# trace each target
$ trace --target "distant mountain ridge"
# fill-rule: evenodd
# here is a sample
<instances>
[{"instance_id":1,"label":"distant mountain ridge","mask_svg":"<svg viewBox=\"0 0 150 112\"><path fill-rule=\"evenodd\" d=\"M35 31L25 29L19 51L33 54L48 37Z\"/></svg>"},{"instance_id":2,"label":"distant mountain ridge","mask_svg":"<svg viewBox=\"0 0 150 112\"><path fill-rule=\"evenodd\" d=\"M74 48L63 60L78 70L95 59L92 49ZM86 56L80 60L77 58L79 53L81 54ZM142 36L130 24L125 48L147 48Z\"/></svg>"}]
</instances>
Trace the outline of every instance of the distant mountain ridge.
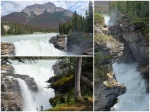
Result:
<instances>
[{"instance_id":1,"label":"distant mountain ridge","mask_svg":"<svg viewBox=\"0 0 150 112\"><path fill-rule=\"evenodd\" d=\"M66 21L72 17L73 13L72 11L65 9L61 7L56 7L53 3L49 2L48 3L42 4L36 4L28 6L20 12L14 12L10 14L6 15L1 18L2 21L7 21L17 23L25 23L39 26L44 27L58 27L59 23L59 22L63 22Z\"/></svg>"}]
</instances>

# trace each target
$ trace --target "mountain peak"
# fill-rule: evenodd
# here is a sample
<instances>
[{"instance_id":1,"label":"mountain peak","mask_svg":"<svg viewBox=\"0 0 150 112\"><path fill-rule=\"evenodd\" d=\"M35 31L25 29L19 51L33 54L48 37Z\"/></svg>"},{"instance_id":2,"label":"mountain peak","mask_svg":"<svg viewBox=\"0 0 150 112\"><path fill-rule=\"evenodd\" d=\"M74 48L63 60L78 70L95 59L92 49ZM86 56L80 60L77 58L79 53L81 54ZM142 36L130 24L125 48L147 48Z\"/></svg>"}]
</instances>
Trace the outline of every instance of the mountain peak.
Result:
<instances>
[{"instance_id":1,"label":"mountain peak","mask_svg":"<svg viewBox=\"0 0 150 112\"><path fill-rule=\"evenodd\" d=\"M44 3L55 7L57 7L53 4L55 3L49 2L48 3Z\"/></svg>"},{"instance_id":2,"label":"mountain peak","mask_svg":"<svg viewBox=\"0 0 150 112\"><path fill-rule=\"evenodd\" d=\"M58 8L53 4L55 3L49 2L48 3L42 4L34 4L26 7L26 8L21 11L22 12L26 12L24 13L28 14L29 17L33 15L39 15L43 13L47 10L51 11L49 12L54 12L56 9L56 12ZM60 11L60 8L59 9Z\"/></svg>"}]
</instances>

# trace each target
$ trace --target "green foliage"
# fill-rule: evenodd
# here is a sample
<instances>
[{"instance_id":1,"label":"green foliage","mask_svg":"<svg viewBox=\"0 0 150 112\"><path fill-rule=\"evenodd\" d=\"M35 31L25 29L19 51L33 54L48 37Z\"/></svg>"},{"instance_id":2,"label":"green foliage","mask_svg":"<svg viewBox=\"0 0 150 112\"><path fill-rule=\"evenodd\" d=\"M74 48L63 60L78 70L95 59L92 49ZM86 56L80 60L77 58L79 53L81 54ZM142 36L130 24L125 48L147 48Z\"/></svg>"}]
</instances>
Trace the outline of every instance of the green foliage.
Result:
<instances>
[{"instance_id":1,"label":"green foliage","mask_svg":"<svg viewBox=\"0 0 150 112\"><path fill-rule=\"evenodd\" d=\"M104 18L101 14L97 13L95 13L94 16L94 22L99 24L102 25L104 24Z\"/></svg>"},{"instance_id":2,"label":"green foliage","mask_svg":"<svg viewBox=\"0 0 150 112\"><path fill-rule=\"evenodd\" d=\"M105 64L106 61L111 59L112 57L109 55L107 55L101 52L97 52L95 55L95 63L96 61L95 66L95 70L94 68L95 74L95 83L98 83L99 82L107 79L107 73L111 70L108 65Z\"/></svg>"},{"instance_id":3,"label":"green foliage","mask_svg":"<svg viewBox=\"0 0 150 112\"><path fill-rule=\"evenodd\" d=\"M95 42L104 42L109 40L110 41L115 43L116 41L112 36L104 35L100 33L98 33L94 35L94 38Z\"/></svg>"},{"instance_id":4,"label":"green foliage","mask_svg":"<svg viewBox=\"0 0 150 112\"><path fill-rule=\"evenodd\" d=\"M148 25L146 26L148 29L149 19L149 1L110 1L109 4L109 10L110 12L114 12L114 10L116 14L117 12L120 13L120 12L128 16L128 18L132 20L133 22L137 22L144 23L144 25Z\"/></svg>"},{"instance_id":5,"label":"green foliage","mask_svg":"<svg viewBox=\"0 0 150 112\"><path fill-rule=\"evenodd\" d=\"M57 81L52 83L51 86L51 87L58 86L63 86L63 85L74 77L73 75L69 75L71 76L61 78L61 79Z\"/></svg>"},{"instance_id":6,"label":"green foliage","mask_svg":"<svg viewBox=\"0 0 150 112\"><path fill-rule=\"evenodd\" d=\"M70 68L68 69L70 70L63 72L65 74L59 74L55 76L49 80L51 83L51 87L55 89L55 91L59 91L59 94L61 94L61 96L55 96L55 97L50 99L49 101L52 105L55 108L60 107L66 105L74 104L76 103L74 98L74 94L75 78L74 76L76 64L76 58L72 58L73 57L69 58L63 58L58 61L60 62L56 62L60 65L61 69L61 70L66 68ZM82 57L82 76L86 77L87 78L92 81L93 79L93 58L88 57L84 57L83 59ZM83 81L81 79L81 92L83 96L90 97L93 95L93 88L92 88L87 84Z\"/></svg>"},{"instance_id":7,"label":"green foliage","mask_svg":"<svg viewBox=\"0 0 150 112\"><path fill-rule=\"evenodd\" d=\"M52 88L61 92L61 93L65 93L74 87L74 75L68 75L70 76L65 76L60 79L57 81L51 83L51 88Z\"/></svg>"},{"instance_id":8,"label":"green foliage","mask_svg":"<svg viewBox=\"0 0 150 112\"><path fill-rule=\"evenodd\" d=\"M64 102L63 96L55 96L54 98L50 98L49 101L53 107L54 106L55 106L59 104Z\"/></svg>"}]
</instances>

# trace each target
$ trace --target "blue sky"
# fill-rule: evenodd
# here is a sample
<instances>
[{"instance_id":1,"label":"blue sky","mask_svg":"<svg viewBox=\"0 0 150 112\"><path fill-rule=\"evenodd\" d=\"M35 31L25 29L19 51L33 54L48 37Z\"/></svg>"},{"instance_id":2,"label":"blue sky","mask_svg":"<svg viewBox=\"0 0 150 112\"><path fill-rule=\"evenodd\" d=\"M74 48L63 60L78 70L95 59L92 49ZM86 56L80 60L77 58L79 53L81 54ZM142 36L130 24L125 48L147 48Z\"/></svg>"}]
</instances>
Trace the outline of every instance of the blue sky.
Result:
<instances>
[{"instance_id":1,"label":"blue sky","mask_svg":"<svg viewBox=\"0 0 150 112\"><path fill-rule=\"evenodd\" d=\"M89 1L65 1L61 0L63 1L37 1L39 2L35 1L2 1L1 4L1 15L3 16L9 14L13 12L19 12L27 6L32 5L36 3L37 4L43 4L48 2L52 2L53 3L58 7L62 7L66 9L71 9L69 10L74 11L76 10L78 14L85 15L85 11L88 9L88 5Z\"/></svg>"}]
</instances>

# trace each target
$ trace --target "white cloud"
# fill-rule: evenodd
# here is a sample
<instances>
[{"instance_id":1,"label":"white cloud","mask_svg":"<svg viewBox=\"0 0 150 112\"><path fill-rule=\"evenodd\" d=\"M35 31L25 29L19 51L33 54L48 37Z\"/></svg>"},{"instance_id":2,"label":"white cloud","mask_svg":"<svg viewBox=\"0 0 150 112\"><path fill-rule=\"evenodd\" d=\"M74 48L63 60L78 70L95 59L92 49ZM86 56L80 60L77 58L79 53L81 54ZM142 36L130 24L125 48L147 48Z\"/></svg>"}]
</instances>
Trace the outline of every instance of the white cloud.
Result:
<instances>
[{"instance_id":1,"label":"white cloud","mask_svg":"<svg viewBox=\"0 0 150 112\"><path fill-rule=\"evenodd\" d=\"M58 1L53 1L55 2L51 2L55 4L55 6L60 7L67 9L67 3L62 1L56 2Z\"/></svg>"}]
</instances>

